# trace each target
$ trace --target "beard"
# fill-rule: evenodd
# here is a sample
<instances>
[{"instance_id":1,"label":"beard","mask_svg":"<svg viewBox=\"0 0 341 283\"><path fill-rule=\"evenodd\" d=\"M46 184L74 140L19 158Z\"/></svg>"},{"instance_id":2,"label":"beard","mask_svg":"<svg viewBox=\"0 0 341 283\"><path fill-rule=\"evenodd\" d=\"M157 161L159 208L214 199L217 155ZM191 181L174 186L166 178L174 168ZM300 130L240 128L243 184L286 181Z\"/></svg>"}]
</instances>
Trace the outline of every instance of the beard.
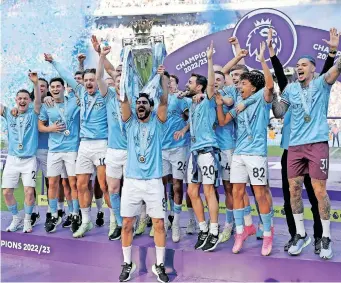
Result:
<instances>
[{"instance_id":1,"label":"beard","mask_svg":"<svg viewBox=\"0 0 341 283\"><path fill-rule=\"evenodd\" d=\"M149 116L151 112L150 110L146 110L147 109L143 107L139 107L137 111L136 110L136 114L138 118L138 119L143 120L145 120ZM144 111L142 112L141 110L141 112L138 110L143 109Z\"/></svg>"}]
</instances>

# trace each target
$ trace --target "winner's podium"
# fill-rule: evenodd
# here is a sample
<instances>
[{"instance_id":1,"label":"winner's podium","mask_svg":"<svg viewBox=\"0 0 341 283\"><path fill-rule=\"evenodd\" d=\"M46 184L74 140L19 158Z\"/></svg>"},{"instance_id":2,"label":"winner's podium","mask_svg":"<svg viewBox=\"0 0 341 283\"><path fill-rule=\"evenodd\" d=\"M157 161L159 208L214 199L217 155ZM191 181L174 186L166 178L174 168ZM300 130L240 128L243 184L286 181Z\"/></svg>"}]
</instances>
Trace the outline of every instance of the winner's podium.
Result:
<instances>
[{"instance_id":1,"label":"winner's podium","mask_svg":"<svg viewBox=\"0 0 341 283\"><path fill-rule=\"evenodd\" d=\"M183 212L181 222L181 239L179 243L173 243L171 239L171 231L168 231L165 267L172 281L254 281L265 282L288 281L341 281L341 223L332 222L332 229L334 257L331 261L322 260L313 253L314 247L310 245L304 249L301 255L297 257L291 257L283 251L284 243L288 238L285 220L281 218L275 218L275 237L273 249L271 255L266 257L260 255L262 242L252 236L247 239L240 254L232 254L233 237L227 242L219 244L215 252L204 252L193 248L196 241L197 235L185 235L185 229L188 219L188 212ZM20 231L10 233L4 231L11 220L11 215L7 212L2 212L1 235L2 275L2 281L91 281L117 281L123 261L121 246L121 241L108 241L108 217L104 227L96 227L83 238L79 239L73 239L70 229L59 226L56 232L52 234L47 234L44 229L45 211L41 207L40 212L41 218L31 234L24 234ZM133 243L133 260L137 265L137 269L131 281L156 281L151 272L151 267L155 260L155 247L153 239L149 235L149 227L144 235L135 237ZM306 221L307 232L312 236L312 221ZM92 221L96 219L96 209L92 208ZM220 215L220 223L224 222L224 215ZM20 274L29 272L23 279ZM29 268L19 268L27 265ZM258 219L254 217L254 224Z\"/></svg>"}]
</instances>

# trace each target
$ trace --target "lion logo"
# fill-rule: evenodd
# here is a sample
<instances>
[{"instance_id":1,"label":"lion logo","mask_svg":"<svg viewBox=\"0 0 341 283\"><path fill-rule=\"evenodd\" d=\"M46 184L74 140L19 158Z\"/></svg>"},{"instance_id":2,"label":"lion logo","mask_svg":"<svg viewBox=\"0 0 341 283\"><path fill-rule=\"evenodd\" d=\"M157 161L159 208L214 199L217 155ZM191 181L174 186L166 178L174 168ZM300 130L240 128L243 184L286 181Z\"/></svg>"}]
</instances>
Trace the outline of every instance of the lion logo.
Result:
<instances>
[{"instance_id":1,"label":"lion logo","mask_svg":"<svg viewBox=\"0 0 341 283\"><path fill-rule=\"evenodd\" d=\"M268 33L270 28L272 28L273 32L272 37L272 44L275 51L276 56L277 55L281 52L282 48L282 41L275 28L271 24L271 20L269 19L263 20L265 19L261 19L261 21L257 21L254 23L255 27L248 35L246 46L247 47L249 52L249 56L251 57L255 56L255 61L259 62L258 58L260 43L267 40ZM266 61L270 61L269 57Z\"/></svg>"}]
</instances>

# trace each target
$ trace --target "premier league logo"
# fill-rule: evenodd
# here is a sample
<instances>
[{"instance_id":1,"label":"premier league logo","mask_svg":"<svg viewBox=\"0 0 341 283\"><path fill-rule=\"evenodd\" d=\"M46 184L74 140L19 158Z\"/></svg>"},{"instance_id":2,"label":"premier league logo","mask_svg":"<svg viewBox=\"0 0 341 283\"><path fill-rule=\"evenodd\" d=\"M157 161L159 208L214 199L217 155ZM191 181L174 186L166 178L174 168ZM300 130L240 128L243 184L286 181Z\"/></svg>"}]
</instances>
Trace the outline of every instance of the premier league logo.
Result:
<instances>
[{"instance_id":1,"label":"premier league logo","mask_svg":"<svg viewBox=\"0 0 341 283\"><path fill-rule=\"evenodd\" d=\"M273 32L272 43L276 54L283 63L284 67L291 60L295 53L297 45L297 35L294 24L292 22L287 16L278 10L270 9L258 9L246 14L237 24L232 35L237 37L241 46L247 49L249 53L249 56L245 58L246 65L251 68L259 69L260 65L257 56L259 53L260 43L267 40L268 32L271 26ZM269 54L265 60L269 61ZM236 55L235 50L233 50L235 55Z\"/></svg>"},{"instance_id":2,"label":"premier league logo","mask_svg":"<svg viewBox=\"0 0 341 283\"><path fill-rule=\"evenodd\" d=\"M259 53L259 46L262 41L266 41L268 36L269 29L272 28L272 44L274 49L277 56L281 52L282 46L282 41L275 28L271 26L271 20L269 19L263 20L265 19L261 19L261 21L257 21L254 23L255 27L249 34L248 39L246 43L246 47L248 48L249 56L251 57L255 57L255 60L259 62L258 58L257 57ZM266 61L270 61L269 57Z\"/></svg>"}]
</instances>

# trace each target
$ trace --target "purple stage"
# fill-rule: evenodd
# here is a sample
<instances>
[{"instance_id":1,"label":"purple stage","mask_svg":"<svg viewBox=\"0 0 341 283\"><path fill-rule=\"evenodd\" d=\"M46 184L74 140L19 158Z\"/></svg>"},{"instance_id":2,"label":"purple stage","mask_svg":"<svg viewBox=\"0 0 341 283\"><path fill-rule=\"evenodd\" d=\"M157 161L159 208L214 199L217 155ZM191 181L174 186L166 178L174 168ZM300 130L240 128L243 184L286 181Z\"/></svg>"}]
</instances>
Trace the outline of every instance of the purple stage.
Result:
<instances>
[{"instance_id":1,"label":"purple stage","mask_svg":"<svg viewBox=\"0 0 341 283\"><path fill-rule=\"evenodd\" d=\"M182 233L181 241L176 244L171 241L171 232L168 230L166 260L165 265L172 281L176 282L185 281L258 281L264 282L287 281L341 281L341 223L332 223L332 235L334 243L333 247L335 256L331 261L323 261L313 253L313 245L308 246L299 257L291 257L283 251L283 246L288 237L285 225L284 219L275 219L275 242L271 256L265 257L260 255L262 242L256 240L255 235L247 240L241 253L236 255L231 252L233 240L220 244L214 252L206 253L192 249L196 240L196 235L185 235L185 228L188 214L184 211L181 223ZM121 268L122 261L121 246L120 241L110 242L107 237L108 227L106 218L106 226L100 228L96 227L82 239L73 239L69 229L63 229L60 225L56 233L47 235L43 227L43 219L35 228L33 234L25 234L21 232L9 233L3 231L10 221L10 214L2 211L1 236L1 264L2 282L17 281L43 281L66 282L75 281L80 282L117 281ZM138 271L134 274L133 281L156 281L150 269L155 260L155 251L153 239L146 235L135 237L133 244L133 261L138 265ZM307 232L311 235L312 221L306 221ZM223 224L223 214L219 222ZM95 211L93 211L93 221L95 218ZM23 250L30 247L31 251ZM258 218L254 218L255 224ZM20 266L20 272L16 269Z\"/></svg>"}]
</instances>

